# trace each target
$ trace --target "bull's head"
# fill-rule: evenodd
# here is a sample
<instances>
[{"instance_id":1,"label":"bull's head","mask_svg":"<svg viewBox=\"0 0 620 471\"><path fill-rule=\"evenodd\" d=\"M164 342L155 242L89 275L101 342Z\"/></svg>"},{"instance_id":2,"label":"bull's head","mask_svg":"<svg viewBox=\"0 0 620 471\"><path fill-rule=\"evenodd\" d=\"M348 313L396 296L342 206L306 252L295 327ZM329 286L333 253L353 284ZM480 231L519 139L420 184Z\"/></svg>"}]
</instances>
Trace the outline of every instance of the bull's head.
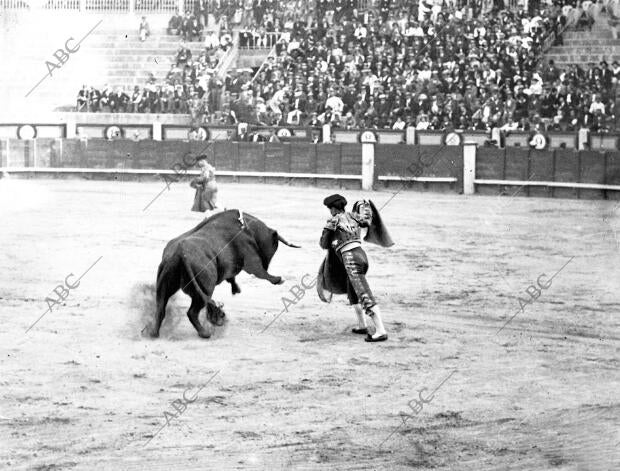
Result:
<instances>
[{"instance_id":1,"label":"bull's head","mask_svg":"<svg viewBox=\"0 0 620 471\"><path fill-rule=\"evenodd\" d=\"M262 264L264 269L267 270L270 263L277 250L279 242L281 242L291 247L297 248L301 247L289 242L284 238L275 230L267 226L261 221L251 216L246 214L245 217L247 229L251 232L259 248Z\"/></svg>"},{"instance_id":2,"label":"bull's head","mask_svg":"<svg viewBox=\"0 0 620 471\"><path fill-rule=\"evenodd\" d=\"M266 270L270 262L274 255L277 250L279 242L281 242L286 245L295 248L300 248L300 246L289 242L283 237L275 230L269 228L269 231L271 231L270 242L265 244L261 247L261 251L264 257L263 260L263 265Z\"/></svg>"}]
</instances>

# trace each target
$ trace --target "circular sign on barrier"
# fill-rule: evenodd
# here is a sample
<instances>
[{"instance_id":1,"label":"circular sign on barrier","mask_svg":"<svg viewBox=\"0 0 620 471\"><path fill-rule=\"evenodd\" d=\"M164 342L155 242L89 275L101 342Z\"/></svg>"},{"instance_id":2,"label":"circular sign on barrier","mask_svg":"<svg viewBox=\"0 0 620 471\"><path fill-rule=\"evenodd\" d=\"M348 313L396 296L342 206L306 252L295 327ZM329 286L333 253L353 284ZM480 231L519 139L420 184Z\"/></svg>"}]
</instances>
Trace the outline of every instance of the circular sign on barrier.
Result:
<instances>
[{"instance_id":1,"label":"circular sign on barrier","mask_svg":"<svg viewBox=\"0 0 620 471\"><path fill-rule=\"evenodd\" d=\"M541 150L545 149L547 146L547 140L546 136L539 132L536 132L532 137L529 142L530 146L534 148L534 149Z\"/></svg>"},{"instance_id":2,"label":"circular sign on barrier","mask_svg":"<svg viewBox=\"0 0 620 471\"><path fill-rule=\"evenodd\" d=\"M449 132L444 135L444 144L447 146L458 146L462 144L462 135L458 133L454 132Z\"/></svg>"},{"instance_id":3,"label":"circular sign on barrier","mask_svg":"<svg viewBox=\"0 0 620 471\"><path fill-rule=\"evenodd\" d=\"M121 128L119 126L113 125L107 127L104 132L106 138L109 140L119 139L123 137L123 133Z\"/></svg>"},{"instance_id":4,"label":"circular sign on barrier","mask_svg":"<svg viewBox=\"0 0 620 471\"><path fill-rule=\"evenodd\" d=\"M292 137L292 134L290 130L286 128L280 128L276 133L277 137L284 138Z\"/></svg>"},{"instance_id":5,"label":"circular sign on barrier","mask_svg":"<svg viewBox=\"0 0 620 471\"><path fill-rule=\"evenodd\" d=\"M376 143L377 141L377 136L375 132L368 130L369 131L363 131L360 135L358 140L362 143Z\"/></svg>"},{"instance_id":6,"label":"circular sign on barrier","mask_svg":"<svg viewBox=\"0 0 620 471\"><path fill-rule=\"evenodd\" d=\"M198 127L190 130L188 136L190 140L206 141L209 137L209 132L206 128L202 127Z\"/></svg>"},{"instance_id":7,"label":"circular sign on barrier","mask_svg":"<svg viewBox=\"0 0 620 471\"><path fill-rule=\"evenodd\" d=\"M33 126L28 124L29 125L22 125L18 127L17 132L18 139L27 140L36 138L36 134L37 134L36 130Z\"/></svg>"}]
</instances>

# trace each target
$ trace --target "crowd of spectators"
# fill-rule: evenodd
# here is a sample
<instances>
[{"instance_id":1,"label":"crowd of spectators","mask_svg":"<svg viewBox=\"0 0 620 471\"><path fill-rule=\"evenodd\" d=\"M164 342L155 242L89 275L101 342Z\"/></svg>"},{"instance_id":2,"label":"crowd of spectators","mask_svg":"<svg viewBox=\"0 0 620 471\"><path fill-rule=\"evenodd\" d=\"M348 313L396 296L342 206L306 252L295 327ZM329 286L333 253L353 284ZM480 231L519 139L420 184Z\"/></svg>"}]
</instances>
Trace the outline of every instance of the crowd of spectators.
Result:
<instances>
[{"instance_id":1,"label":"crowd of spectators","mask_svg":"<svg viewBox=\"0 0 620 471\"><path fill-rule=\"evenodd\" d=\"M106 85L101 90L84 85L77 95L77 111L90 112L163 113L190 113L195 124L202 123L210 111L220 108L223 83L216 74L216 67L230 45L229 41L215 46L205 47L198 57L193 57L191 49L182 41L163 82L156 80L152 73L144 86L135 85L132 91L122 87L112 88Z\"/></svg>"},{"instance_id":2,"label":"crowd of spectators","mask_svg":"<svg viewBox=\"0 0 620 471\"><path fill-rule=\"evenodd\" d=\"M202 99L205 91L200 91L194 88L189 88L183 85L158 85L154 83L148 83L142 87L135 85L132 91L124 87L113 88L105 85L101 90L92 86L85 86L78 92L77 101L77 111L90 112L135 113L188 113L191 106L191 99Z\"/></svg>"},{"instance_id":3,"label":"crowd of spectators","mask_svg":"<svg viewBox=\"0 0 620 471\"><path fill-rule=\"evenodd\" d=\"M359 0L199 0L185 16L174 14L167 31L189 41L204 41L206 51L196 60L187 47L181 46L164 84L152 81L130 93L83 89L78 96L78 110L96 111L108 107L111 111L189 113L194 117L219 109L225 111L221 123L245 122L263 125L330 125L343 128L374 128L451 130L455 129L484 130L499 128L506 130L528 130L542 127L549 130L575 130L584 126L603 132L615 127L615 85L620 77L620 65L616 62L557 68L552 61L542 61L542 53L552 40L560 44L569 11L577 27L591 28L591 20L575 0L527 1L527 9L517 8L513 0L487 0L476 2L461 0L375 0L376 9L358 10ZM256 74L248 70L230 74L223 84L213 73L219 58L232 43L231 24L240 25L240 47L276 47ZM231 103L222 103L222 88L230 92ZM205 33L213 21L216 28L213 33Z\"/></svg>"},{"instance_id":4,"label":"crowd of spectators","mask_svg":"<svg viewBox=\"0 0 620 471\"><path fill-rule=\"evenodd\" d=\"M275 43L275 39L281 34L288 35L290 31L294 31L304 27L310 27L313 19L325 18L329 24L337 23L346 12L359 9L360 0L318 0L314 1L292 0L254 0L255 7L252 11L253 15L246 15L246 20L241 24L240 35L240 47L266 47L271 48Z\"/></svg>"},{"instance_id":5,"label":"crowd of spectators","mask_svg":"<svg viewBox=\"0 0 620 471\"><path fill-rule=\"evenodd\" d=\"M168 27L169 32L178 31L182 34L195 36L204 29L230 30L234 27L243 29L251 27L268 26L273 29L273 22L277 17L280 21L285 17L301 17L308 12L312 1L298 0L195 0L193 11L187 11L183 17L178 12L170 19Z\"/></svg>"},{"instance_id":6,"label":"crowd of spectators","mask_svg":"<svg viewBox=\"0 0 620 471\"><path fill-rule=\"evenodd\" d=\"M231 108L236 119L267 125L317 125L328 123L335 127L352 128L406 128L446 130L457 129L486 130L497 127L509 130L527 130L534 127L571 130L586 126L599 131L608 130L615 120L615 93L612 87L618 77L618 64L592 64L585 70L576 65L561 71L552 62L545 64L541 61L543 48L554 36L559 43L565 19L560 2L533 12L497 9L492 5L482 18L472 17L471 9L452 3L435 2L427 8L419 8L416 2L383 2L391 8L380 8L376 14L345 8L334 14L321 13L309 24L298 20L280 36L274 52L251 82L231 79L227 88L235 97Z\"/></svg>"},{"instance_id":7,"label":"crowd of spectators","mask_svg":"<svg viewBox=\"0 0 620 471\"><path fill-rule=\"evenodd\" d=\"M177 10L168 22L167 33L171 35L175 35L179 36L186 41L197 41L204 42L207 47L211 45L215 46L224 42L232 43L232 30L225 24L219 24L213 27L207 27L205 16L187 11L184 16L180 15Z\"/></svg>"}]
</instances>

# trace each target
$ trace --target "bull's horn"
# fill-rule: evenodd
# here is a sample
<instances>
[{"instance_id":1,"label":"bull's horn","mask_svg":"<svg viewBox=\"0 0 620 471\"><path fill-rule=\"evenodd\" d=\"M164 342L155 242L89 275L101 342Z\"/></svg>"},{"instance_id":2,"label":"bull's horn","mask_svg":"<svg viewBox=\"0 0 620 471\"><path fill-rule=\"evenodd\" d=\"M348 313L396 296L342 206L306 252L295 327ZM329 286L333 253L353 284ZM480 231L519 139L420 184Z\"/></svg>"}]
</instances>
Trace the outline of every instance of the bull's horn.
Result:
<instances>
[{"instance_id":1,"label":"bull's horn","mask_svg":"<svg viewBox=\"0 0 620 471\"><path fill-rule=\"evenodd\" d=\"M301 246L297 245L294 244L289 242L285 239L278 233L278 240L285 244L285 245L296 248L301 248Z\"/></svg>"}]
</instances>

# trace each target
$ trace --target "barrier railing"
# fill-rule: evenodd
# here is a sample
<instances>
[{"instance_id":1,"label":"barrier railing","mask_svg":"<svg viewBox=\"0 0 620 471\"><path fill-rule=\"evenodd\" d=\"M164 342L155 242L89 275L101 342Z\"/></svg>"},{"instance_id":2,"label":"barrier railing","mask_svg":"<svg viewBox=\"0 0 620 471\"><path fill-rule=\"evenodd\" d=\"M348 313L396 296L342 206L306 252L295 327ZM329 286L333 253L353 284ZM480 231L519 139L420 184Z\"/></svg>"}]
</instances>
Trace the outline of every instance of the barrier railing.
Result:
<instances>
[{"instance_id":1,"label":"barrier railing","mask_svg":"<svg viewBox=\"0 0 620 471\"><path fill-rule=\"evenodd\" d=\"M43 4L43 8L47 10L68 10L79 11L81 6L81 0L48 0Z\"/></svg>"},{"instance_id":2,"label":"barrier railing","mask_svg":"<svg viewBox=\"0 0 620 471\"><path fill-rule=\"evenodd\" d=\"M245 30L247 31L239 31L238 38L239 36L239 45L240 49L270 49L276 45L282 33L280 32L267 32L261 33Z\"/></svg>"},{"instance_id":3,"label":"barrier railing","mask_svg":"<svg viewBox=\"0 0 620 471\"><path fill-rule=\"evenodd\" d=\"M194 0L0 0L0 11L7 10L24 10L67 11L67 10L83 12L112 13L136 13L140 14L145 13L155 14L159 13L164 14L172 13L177 9L184 11L187 9L193 11Z\"/></svg>"},{"instance_id":4,"label":"barrier railing","mask_svg":"<svg viewBox=\"0 0 620 471\"><path fill-rule=\"evenodd\" d=\"M374 2L371 0L359 0L355 3L357 3L357 8L361 11L367 10L373 8L374 8Z\"/></svg>"},{"instance_id":5,"label":"barrier railing","mask_svg":"<svg viewBox=\"0 0 620 471\"><path fill-rule=\"evenodd\" d=\"M0 10L27 10L31 9L30 1L22 0L2 0L0 3Z\"/></svg>"},{"instance_id":6,"label":"barrier railing","mask_svg":"<svg viewBox=\"0 0 620 471\"><path fill-rule=\"evenodd\" d=\"M94 12L92 11L101 12L130 12L130 0L85 0L84 5L84 10Z\"/></svg>"},{"instance_id":7,"label":"barrier railing","mask_svg":"<svg viewBox=\"0 0 620 471\"><path fill-rule=\"evenodd\" d=\"M136 12L145 13L173 13L179 6L179 0L135 0L135 6L134 8Z\"/></svg>"}]
</instances>

